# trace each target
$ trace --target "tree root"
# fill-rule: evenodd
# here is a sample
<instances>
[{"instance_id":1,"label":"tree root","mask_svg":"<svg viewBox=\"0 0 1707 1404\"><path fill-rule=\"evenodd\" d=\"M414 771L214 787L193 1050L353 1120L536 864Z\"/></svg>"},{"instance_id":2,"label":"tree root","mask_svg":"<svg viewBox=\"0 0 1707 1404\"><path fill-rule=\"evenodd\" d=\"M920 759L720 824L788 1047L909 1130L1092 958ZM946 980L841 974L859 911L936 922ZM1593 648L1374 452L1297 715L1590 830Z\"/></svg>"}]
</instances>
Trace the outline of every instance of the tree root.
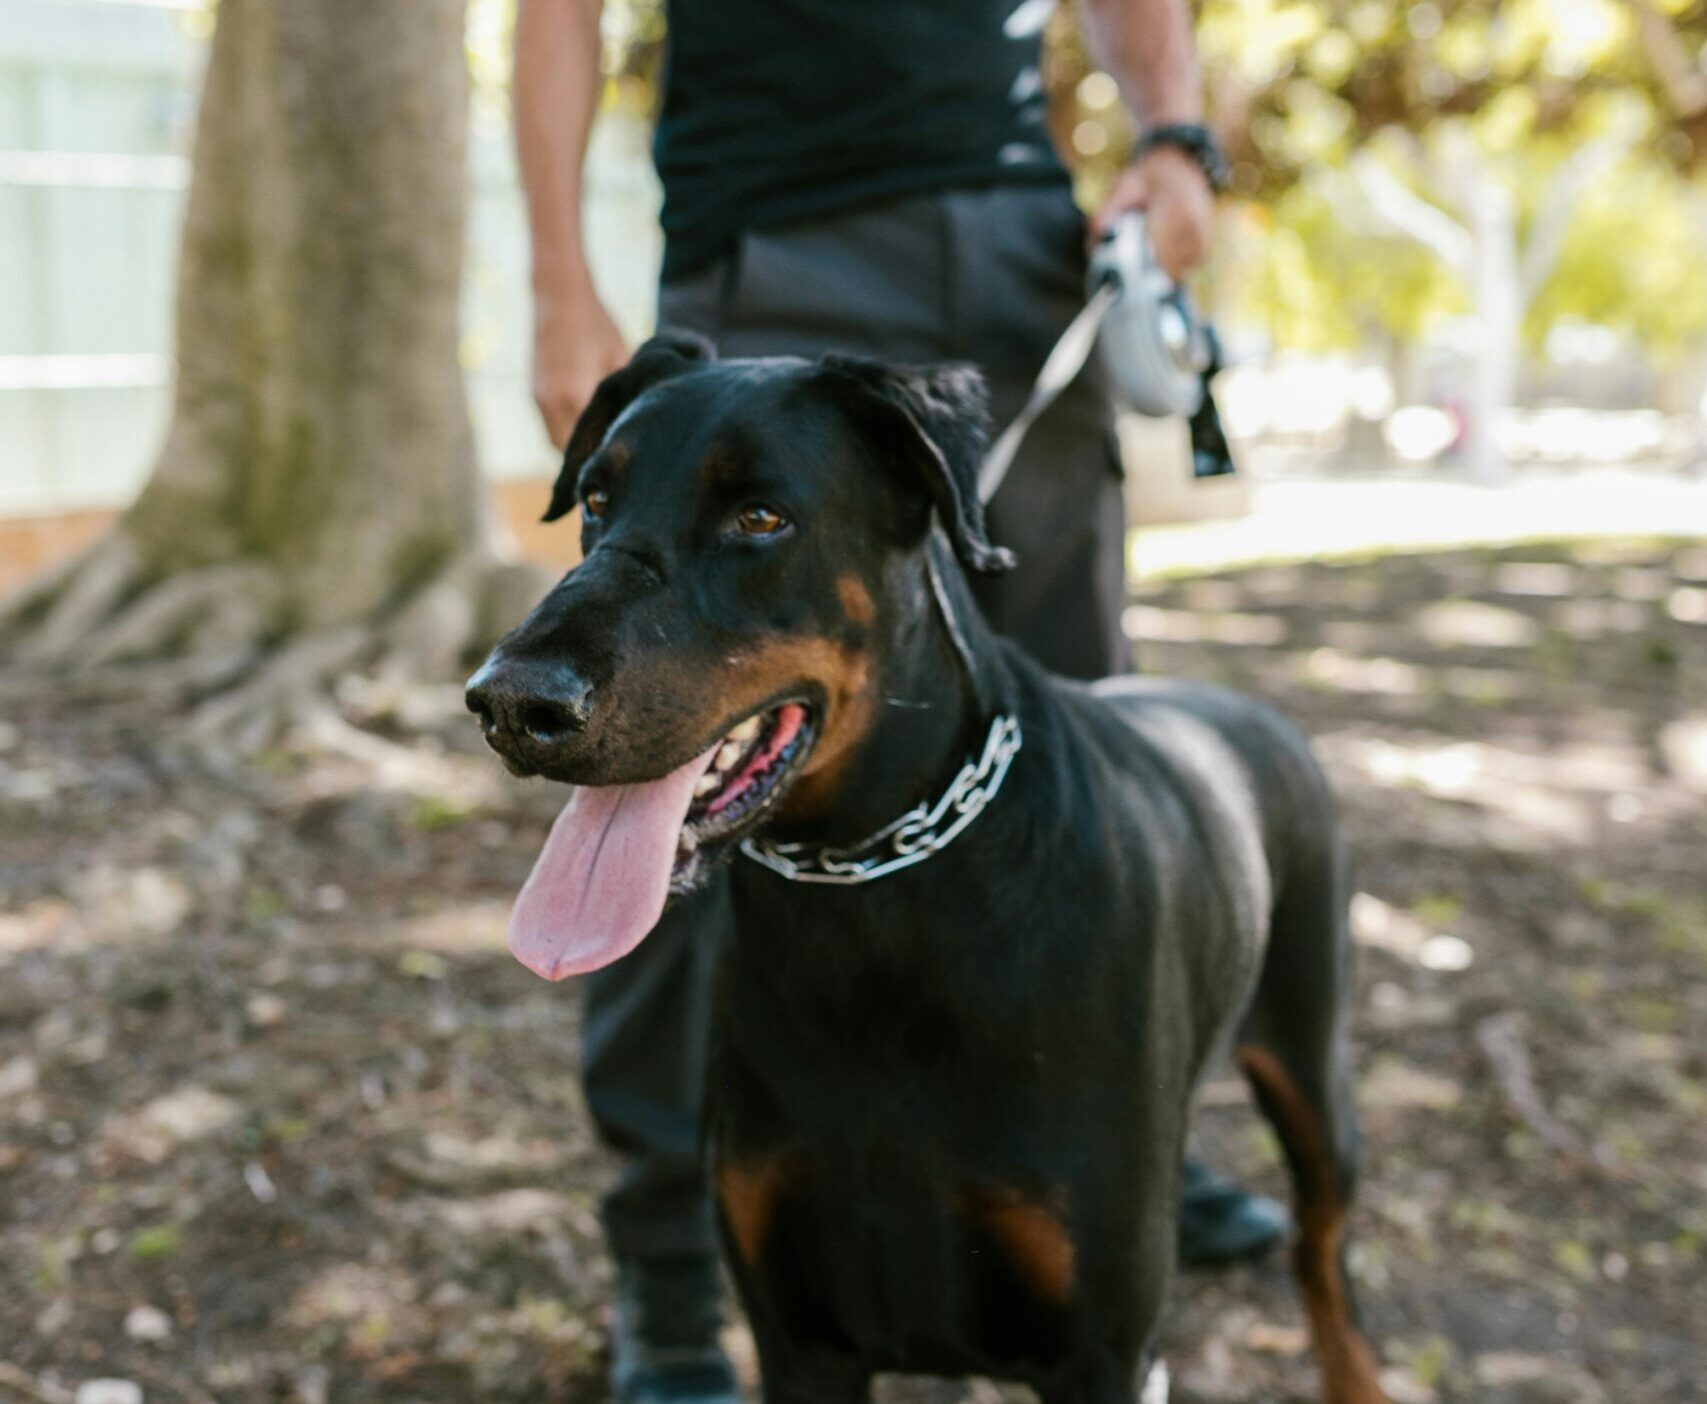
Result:
<instances>
[{"instance_id":1,"label":"tree root","mask_svg":"<svg viewBox=\"0 0 1707 1404\"><path fill-rule=\"evenodd\" d=\"M0 700L39 697L49 689L66 705L126 701L153 708L182 711L195 699L207 697L236 685L260 666L264 651L254 641L222 650L210 650L181 657L143 660L77 672L14 671L0 676Z\"/></svg>"},{"instance_id":2,"label":"tree root","mask_svg":"<svg viewBox=\"0 0 1707 1404\"><path fill-rule=\"evenodd\" d=\"M548 586L550 576L540 568L526 563L503 560L484 553L470 553L456 562L422 590L393 618L386 632L386 648L377 673L386 679L452 676L474 651L483 651L524 617Z\"/></svg>"},{"instance_id":3,"label":"tree root","mask_svg":"<svg viewBox=\"0 0 1707 1404\"><path fill-rule=\"evenodd\" d=\"M57 1386L41 1384L19 1367L0 1360L0 1387L13 1391L22 1398L42 1404L72 1404L74 1397L70 1391Z\"/></svg>"},{"instance_id":4,"label":"tree root","mask_svg":"<svg viewBox=\"0 0 1707 1404\"><path fill-rule=\"evenodd\" d=\"M544 573L476 549L458 557L400 605L353 623L293 634L279 628L286 609L275 577L257 563L234 561L147 581L137 553L122 533L115 533L0 608L0 660L9 665L0 685L0 697L38 695L51 687L55 699L72 701L121 700L174 709L184 717L187 738L203 747L249 755L313 720L324 737L326 716L335 714L336 681L348 673L370 672L392 688L433 680L460 682L471 659L520 618L545 587Z\"/></svg>"},{"instance_id":5,"label":"tree root","mask_svg":"<svg viewBox=\"0 0 1707 1404\"><path fill-rule=\"evenodd\" d=\"M8 650L14 662L32 668L54 668L69 662L95 629L99 628L134 593L141 581L140 559L130 541L120 533L109 534L38 587L30 588L0 611L0 644L18 639Z\"/></svg>"},{"instance_id":6,"label":"tree root","mask_svg":"<svg viewBox=\"0 0 1707 1404\"><path fill-rule=\"evenodd\" d=\"M171 577L147 591L92 634L78 647L74 671L89 672L117 663L181 653L192 655L229 648L257 638L272 611L274 592L258 567L238 564L213 567Z\"/></svg>"},{"instance_id":7,"label":"tree root","mask_svg":"<svg viewBox=\"0 0 1707 1404\"><path fill-rule=\"evenodd\" d=\"M1512 1011L1484 1018L1476 1025L1475 1038L1487 1058L1509 1107L1544 1144L1573 1162L1603 1170L1611 1168L1604 1150L1590 1145L1576 1131L1556 1118L1547 1108L1535 1080L1533 1067L1523 1037L1521 1016Z\"/></svg>"},{"instance_id":8,"label":"tree root","mask_svg":"<svg viewBox=\"0 0 1707 1404\"><path fill-rule=\"evenodd\" d=\"M427 677L452 677L469 651L479 629L481 612L480 575L487 564L471 556L456 562L420 591L389 621L384 631L377 674L388 681Z\"/></svg>"},{"instance_id":9,"label":"tree root","mask_svg":"<svg viewBox=\"0 0 1707 1404\"><path fill-rule=\"evenodd\" d=\"M328 702L310 710L292 731L316 754L341 757L359 764L375 785L388 789L442 795L454 793L462 783L457 769L438 748L401 743L351 723Z\"/></svg>"},{"instance_id":10,"label":"tree root","mask_svg":"<svg viewBox=\"0 0 1707 1404\"><path fill-rule=\"evenodd\" d=\"M374 634L365 626L353 625L302 636L273 651L253 674L197 705L188 719L190 737L204 744L223 745L244 754L256 753L289 728L307 718L339 672L353 666L371 649Z\"/></svg>"}]
</instances>

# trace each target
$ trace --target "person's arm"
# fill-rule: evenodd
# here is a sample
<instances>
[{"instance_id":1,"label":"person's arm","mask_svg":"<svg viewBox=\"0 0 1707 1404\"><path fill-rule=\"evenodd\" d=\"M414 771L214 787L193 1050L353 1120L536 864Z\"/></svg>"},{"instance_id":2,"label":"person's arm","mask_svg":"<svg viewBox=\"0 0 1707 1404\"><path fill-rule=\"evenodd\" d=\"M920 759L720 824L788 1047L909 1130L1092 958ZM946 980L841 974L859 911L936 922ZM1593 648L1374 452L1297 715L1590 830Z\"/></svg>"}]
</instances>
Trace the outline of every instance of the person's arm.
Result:
<instances>
[{"instance_id":1,"label":"person's arm","mask_svg":"<svg viewBox=\"0 0 1707 1404\"><path fill-rule=\"evenodd\" d=\"M1201 87L1190 13L1184 0L1078 0L1082 28L1093 60L1116 80L1129 107L1143 127L1182 123L1200 123L1203 119ZM1157 146L1120 174L1106 202L1093 221L1094 232L1102 235L1120 214L1135 208L1144 208L1159 261L1175 277L1184 277L1207 257L1213 231L1214 195L1207 176L1187 153L1170 146Z\"/></svg>"},{"instance_id":2,"label":"person's arm","mask_svg":"<svg viewBox=\"0 0 1707 1404\"><path fill-rule=\"evenodd\" d=\"M600 22L602 0L520 0L516 19L513 93L516 146L530 229L535 330L534 395L553 445L561 449L600 380L626 362L629 350L598 296L586 263L582 231L582 168L602 89Z\"/></svg>"}]
</instances>

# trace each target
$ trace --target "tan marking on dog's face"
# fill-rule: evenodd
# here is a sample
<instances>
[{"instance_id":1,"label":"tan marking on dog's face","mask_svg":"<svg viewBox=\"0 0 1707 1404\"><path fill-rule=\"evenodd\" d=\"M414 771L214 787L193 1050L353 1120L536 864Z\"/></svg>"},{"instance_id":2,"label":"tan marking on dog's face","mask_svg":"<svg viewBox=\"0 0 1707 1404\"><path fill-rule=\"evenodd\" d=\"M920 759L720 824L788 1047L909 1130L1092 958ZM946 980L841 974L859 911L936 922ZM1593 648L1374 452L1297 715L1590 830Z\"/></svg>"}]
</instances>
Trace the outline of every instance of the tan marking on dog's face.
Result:
<instances>
[{"instance_id":1,"label":"tan marking on dog's face","mask_svg":"<svg viewBox=\"0 0 1707 1404\"><path fill-rule=\"evenodd\" d=\"M798 1175L798 1166L791 1157L779 1156L749 1163L720 1165L715 1175L718 1199L737 1253L749 1267L756 1266L764 1249L780 1196Z\"/></svg>"},{"instance_id":2,"label":"tan marking on dog's face","mask_svg":"<svg viewBox=\"0 0 1707 1404\"><path fill-rule=\"evenodd\" d=\"M1056 1305L1067 1305L1072 1299L1076 1278L1076 1247L1064 1222L1064 1211L1017 1190L998 1187L979 1187L966 1192L967 1212L1000 1244L1023 1279L1041 1299Z\"/></svg>"},{"instance_id":3,"label":"tan marking on dog's face","mask_svg":"<svg viewBox=\"0 0 1707 1404\"><path fill-rule=\"evenodd\" d=\"M744 469L743 457L734 447L720 443L712 446L704 455L699 464L699 476L705 484L714 488L721 488L738 481Z\"/></svg>"},{"instance_id":4,"label":"tan marking on dog's face","mask_svg":"<svg viewBox=\"0 0 1707 1404\"><path fill-rule=\"evenodd\" d=\"M797 684L814 683L823 696L824 713L818 719L818 736L799 774L778 806L780 816L799 818L819 814L832 804L848 765L870 731L876 712L876 683L870 655L856 646L821 637L780 637L732 654L730 674L717 704L730 716Z\"/></svg>"},{"instance_id":5,"label":"tan marking on dog's face","mask_svg":"<svg viewBox=\"0 0 1707 1404\"><path fill-rule=\"evenodd\" d=\"M608 443L602 450L603 459L612 475L619 478L628 471L634 457L634 449L632 444L626 441L619 440Z\"/></svg>"},{"instance_id":6,"label":"tan marking on dog's face","mask_svg":"<svg viewBox=\"0 0 1707 1404\"><path fill-rule=\"evenodd\" d=\"M1258 1093L1264 1109L1275 1124L1292 1162L1296 1187L1299 1236L1294 1252L1294 1270L1304 1301L1323 1378L1324 1404L1388 1404L1374 1353L1353 1320L1341 1261L1347 1207L1326 1131L1317 1112L1276 1055L1265 1047L1239 1047L1236 1058Z\"/></svg>"},{"instance_id":7,"label":"tan marking on dog's face","mask_svg":"<svg viewBox=\"0 0 1707 1404\"><path fill-rule=\"evenodd\" d=\"M876 620L876 606L870 591L864 581L856 574L850 572L839 577L837 584L838 595L845 615L849 622L863 629L871 626Z\"/></svg>"}]
</instances>

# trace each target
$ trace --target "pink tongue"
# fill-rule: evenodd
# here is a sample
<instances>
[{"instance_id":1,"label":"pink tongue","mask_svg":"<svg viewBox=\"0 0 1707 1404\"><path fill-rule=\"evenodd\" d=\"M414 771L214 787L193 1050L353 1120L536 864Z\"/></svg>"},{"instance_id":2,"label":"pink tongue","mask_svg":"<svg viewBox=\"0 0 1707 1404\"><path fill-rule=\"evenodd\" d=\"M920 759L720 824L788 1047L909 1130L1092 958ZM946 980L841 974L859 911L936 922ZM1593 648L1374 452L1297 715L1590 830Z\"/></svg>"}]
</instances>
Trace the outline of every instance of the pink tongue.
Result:
<instances>
[{"instance_id":1,"label":"pink tongue","mask_svg":"<svg viewBox=\"0 0 1707 1404\"><path fill-rule=\"evenodd\" d=\"M556 980L604 967L632 951L656 924L664 908L679 835L691 803L693 790L715 753L715 748L658 781L631 785L577 789L559 815L513 910L508 931L508 948L518 960L545 979Z\"/></svg>"}]
</instances>

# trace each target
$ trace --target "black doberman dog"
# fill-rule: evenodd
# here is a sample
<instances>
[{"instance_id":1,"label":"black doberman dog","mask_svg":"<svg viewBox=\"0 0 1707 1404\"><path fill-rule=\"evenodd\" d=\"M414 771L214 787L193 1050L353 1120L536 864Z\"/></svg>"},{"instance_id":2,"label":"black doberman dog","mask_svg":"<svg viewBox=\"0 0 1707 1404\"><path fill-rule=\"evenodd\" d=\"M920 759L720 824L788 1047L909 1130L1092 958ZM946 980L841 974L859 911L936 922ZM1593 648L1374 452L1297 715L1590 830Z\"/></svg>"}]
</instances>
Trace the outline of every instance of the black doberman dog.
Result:
<instances>
[{"instance_id":1,"label":"black doberman dog","mask_svg":"<svg viewBox=\"0 0 1707 1404\"><path fill-rule=\"evenodd\" d=\"M469 704L511 769L577 785L514 912L511 949L550 979L608 964L644 938L667 903L731 857L738 929L721 959L711 1115L720 1219L730 1262L756 1337L768 1404L846 1404L866 1398L873 1373L978 1374L1029 1382L1047 1404L1130 1404L1138 1395L1171 1274L1188 1106L1198 1073L1226 1034L1283 1144L1298 1196L1297 1267L1330 1404L1383 1401L1374 1357L1353 1323L1343 1256L1356 1144L1345 1029L1351 975L1339 841L1328 788L1299 733L1258 703L1206 685L1125 679L1088 687L1049 676L982 624L959 566L990 572L1010 562L985 536L974 484L984 432L981 383L966 369L907 371L860 359L718 361L699 339L666 334L600 387L571 439L548 518L582 507L585 558L496 649L469 687Z\"/></svg>"}]
</instances>

